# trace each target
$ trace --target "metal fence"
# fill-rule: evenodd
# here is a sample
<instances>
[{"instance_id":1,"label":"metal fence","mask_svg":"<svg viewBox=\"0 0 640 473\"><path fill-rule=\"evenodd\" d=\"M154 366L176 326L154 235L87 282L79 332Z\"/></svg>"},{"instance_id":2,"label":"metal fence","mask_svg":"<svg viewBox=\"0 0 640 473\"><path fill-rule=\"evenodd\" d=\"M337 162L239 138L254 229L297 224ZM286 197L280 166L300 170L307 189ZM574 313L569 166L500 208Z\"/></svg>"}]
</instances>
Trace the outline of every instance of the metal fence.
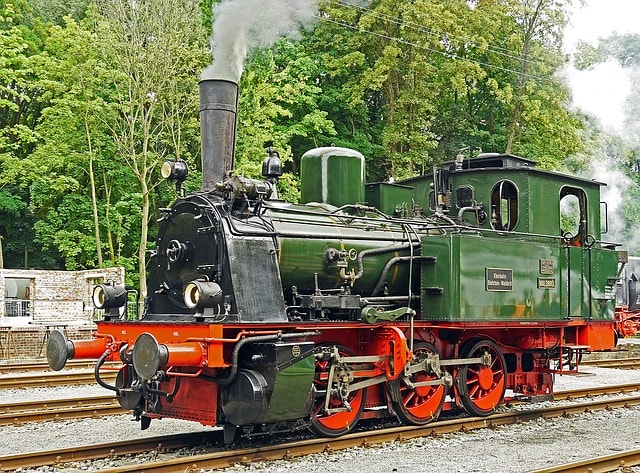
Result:
<instances>
[{"instance_id":1,"label":"metal fence","mask_svg":"<svg viewBox=\"0 0 640 473\"><path fill-rule=\"evenodd\" d=\"M120 315L120 319L125 320L139 320L139 313L138 306L135 301L128 301L124 308L119 309ZM99 321L104 319L105 315L105 310L101 309L93 308L93 321Z\"/></svg>"},{"instance_id":2,"label":"metal fence","mask_svg":"<svg viewBox=\"0 0 640 473\"><path fill-rule=\"evenodd\" d=\"M6 299L5 302L5 316L10 317L27 317L31 316L31 300L15 299Z\"/></svg>"}]
</instances>

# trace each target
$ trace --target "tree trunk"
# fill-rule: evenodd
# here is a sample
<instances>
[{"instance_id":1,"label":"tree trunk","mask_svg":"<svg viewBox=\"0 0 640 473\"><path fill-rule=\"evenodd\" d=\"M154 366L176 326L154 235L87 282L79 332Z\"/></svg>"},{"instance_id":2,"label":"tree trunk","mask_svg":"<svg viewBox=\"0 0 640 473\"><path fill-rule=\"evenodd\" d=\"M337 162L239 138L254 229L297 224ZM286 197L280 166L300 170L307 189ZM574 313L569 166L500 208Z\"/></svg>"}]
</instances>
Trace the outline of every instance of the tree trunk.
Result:
<instances>
[{"instance_id":1,"label":"tree trunk","mask_svg":"<svg viewBox=\"0 0 640 473\"><path fill-rule=\"evenodd\" d=\"M109 258L111 262L115 262L116 256L113 239L113 235L111 230L110 213L110 202L111 190L107 182L106 174L103 170L103 180L105 192L105 221L107 236L107 243L109 250ZM119 252L117 256L120 256Z\"/></svg>"},{"instance_id":2,"label":"tree trunk","mask_svg":"<svg viewBox=\"0 0 640 473\"><path fill-rule=\"evenodd\" d=\"M146 275L146 249L149 225L149 217L150 207L149 190L145 179L141 179L140 181L142 193L142 207L140 243L138 255L139 259L140 299L143 301L147 294Z\"/></svg>"},{"instance_id":3,"label":"tree trunk","mask_svg":"<svg viewBox=\"0 0 640 473\"><path fill-rule=\"evenodd\" d=\"M100 233L99 218L97 205L97 201L95 181L95 177L93 167L93 155L91 135L87 121L86 113L84 121L89 153L89 174L91 191L92 207L94 223L95 240L96 246L98 268L103 268L103 264Z\"/></svg>"}]
</instances>

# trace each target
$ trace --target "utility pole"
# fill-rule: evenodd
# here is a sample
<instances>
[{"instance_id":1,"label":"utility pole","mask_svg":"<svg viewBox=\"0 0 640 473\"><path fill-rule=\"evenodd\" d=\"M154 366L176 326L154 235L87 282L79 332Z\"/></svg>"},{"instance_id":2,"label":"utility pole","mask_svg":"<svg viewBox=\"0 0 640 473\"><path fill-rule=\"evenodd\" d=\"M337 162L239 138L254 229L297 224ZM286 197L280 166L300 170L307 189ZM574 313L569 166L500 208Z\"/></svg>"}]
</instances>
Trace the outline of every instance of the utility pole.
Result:
<instances>
[{"instance_id":1,"label":"utility pole","mask_svg":"<svg viewBox=\"0 0 640 473\"><path fill-rule=\"evenodd\" d=\"M4 269L3 252L2 241L4 237L1 234L0 237L0 269Z\"/></svg>"}]
</instances>

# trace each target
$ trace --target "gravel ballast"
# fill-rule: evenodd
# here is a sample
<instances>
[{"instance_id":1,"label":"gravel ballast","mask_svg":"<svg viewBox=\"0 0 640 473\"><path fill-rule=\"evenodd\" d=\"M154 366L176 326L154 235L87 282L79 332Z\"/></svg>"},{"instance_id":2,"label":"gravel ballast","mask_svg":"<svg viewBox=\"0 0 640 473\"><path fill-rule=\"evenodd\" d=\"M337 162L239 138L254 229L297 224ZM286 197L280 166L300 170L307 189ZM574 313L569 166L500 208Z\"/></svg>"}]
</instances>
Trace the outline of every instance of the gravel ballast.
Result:
<instances>
[{"instance_id":1,"label":"gravel ballast","mask_svg":"<svg viewBox=\"0 0 640 473\"><path fill-rule=\"evenodd\" d=\"M606 455L621 451L640 448L640 436L637 429L640 424L640 407L593 412L567 418L539 419L524 423L462 433L446 434L440 437L421 438L400 443L394 442L367 448L356 448L330 454L319 454L292 461L280 461L254 464L246 466L239 465L222 471L229 473L254 472L269 473L292 472L327 473L343 473L347 471L378 472L481 473L520 473L560 464ZM640 382L640 370L627 370L590 367L581 369L583 374L556 376L555 391L570 390L593 386L612 385ZM532 406L542 407L543 403Z\"/></svg>"},{"instance_id":2,"label":"gravel ballast","mask_svg":"<svg viewBox=\"0 0 640 473\"><path fill-rule=\"evenodd\" d=\"M439 473L464 472L519 473L569 461L574 461L640 447L638 428L640 424L640 408L635 408L601 411L563 418L547 420L540 419L515 425L385 444L368 448L355 448L330 454L313 455L299 459L236 466L223 470L228 473L253 472L273 473L280 472L303 472L343 473L347 471L393 472L405 471ZM130 414L94 419L84 419L0 427L0 455L26 454L33 451L77 446L183 432L210 431L208 427L193 422L168 419L154 420L148 430L141 431L139 423L132 420ZM640 382L640 370L627 370L582 366L580 374L556 376L555 392L591 386L613 385ZM43 399L105 395L107 391L97 386L2 390L3 403ZM70 470L42 469L37 471L81 471L74 468ZM93 465L93 472L104 466Z\"/></svg>"}]
</instances>

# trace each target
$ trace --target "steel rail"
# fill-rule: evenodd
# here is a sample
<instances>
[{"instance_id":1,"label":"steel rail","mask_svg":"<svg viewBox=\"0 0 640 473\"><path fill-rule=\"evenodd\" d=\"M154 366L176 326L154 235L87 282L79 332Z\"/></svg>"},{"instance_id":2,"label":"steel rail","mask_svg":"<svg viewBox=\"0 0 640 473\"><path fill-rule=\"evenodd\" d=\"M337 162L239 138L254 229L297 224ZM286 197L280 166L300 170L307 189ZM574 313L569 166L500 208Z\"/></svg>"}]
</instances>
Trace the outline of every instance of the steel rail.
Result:
<instances>
[{"instance_id":1,"label":"steel rail","mask_svg":"<svg viewBox=\"0 0 640 473\"><path fill-rule=\"evenodd\" d=\"M571 390L558 391L554 392L553 396L555 401L573 400L575 399L592 397L602 395L619 394L628 393L640 390L640 383L628 383L630 384L614 385L602 386L583 388Z\"/></svg>"},{"instance_id":2,"label":"steel rail","mask_svg":"<svg viewBox=\"0 0 640 473\"><path fill-rule=\"evenodd\" d=\"M602 359L598 360L594 359L590 360L584 360L580 362L580 366L593 366L611 368L638 368L640 365L640 358L634 357L630 358L608 359Z\"/></svg>"},{"instance_id":3,"label":"steel rail","mask_svg":"<svg viewBox=\"0 0 640 473\"><path fill-rule=\"evenodd\" d=\"M42 361L25 361L27 362L8 363L0 362L0 374L7 374L25 372L41 371L46 372L51 371L51 369L47 363ZM76 369L92 369L96 362L96 360L68 360L65 366L65 370Z\"/></svg>"},{"instance_id":4,"label":"steel rail","mask_svg":"<svg viewBox=\"0 0 640 473\"><path fill-rule=\"evenodd\" d=\"M52 420L98 417L110 415L124 414L128 412L121 407L113 395L67 399L59 399L39 401L34 401L0 404L0 426L30 422L40 422Z\"/></svg>"},{"instance_id":5,"label":"steel rail","mask_svg":"<svg viewBox=\"0 0 640 473\"><path fill-rule=\"evenodd\" d=\"M73 372L52 372L32 374L8 375L4 375L0 376L0 389L20 389L38 387L48 387L68 385L82 385L95 383L95 379L93 371L83 371ZM116 371L104 371L104 379L113 381L116 377Z\"/></svg>"},{"instance_id":6,"label":"steel rail","mask_svg":"<svg viewBox=\"0 0 640 473\"><path fill-rule=\"evenodd\" d=\"M322 451L332 451L359 445L403 440L416 437L469 430L521 421L544 416L553 417L548 409L531 411L512 412L484 418L471 418L441 421L422 427L399 427L388 429L385 434L370 432L356 433L336 439L314 439L283 446L280 450L275 449L270 454L263 448L232 452L221 452L214 454L218 456L217 465L227 466L237 463L248 463L273 459L286 459L314 452L305 447L305 442L315 445L320 443L324 446ZM205 439L214 444L222 444L222 435L220 429L196 434L175 435L133 440L65 449L48 452L38 452L0 457L0 472L4 469L31 468L74 461L121 456L127 454L134 454L159 448L165 450L199 444ZM37 401L22 403L12 403L0 405L0 423L6 418L15 418L15 411L29 411L55 409L61 406L73 406L71 417L78 417L78 406L87 405L90 415L100 415L98 404L112 402L118 410L115 414L124 412L115 401L112 395L89 398ZM640 384L619 385L562 391L555 394L556 400L573 400L578 398L617 393L627 393L640 389ZM573 407L572 411L582 412L595 409L595 403ZM52 410L46 419L59 419L64 417ZM566 406L553 407L562 413L554 415L566 415ZM599 401L609 408L610 401ZM93 404L95 409L92 414L89 404ZM626 405L630 398L625 398L622 405ZM43 416L33 420L45 420ZM173 465L167 471L172 471Z\"/></svg>"},{"instance_id":7,"label":"steel rail","mask_svg":"<svg viewBox=\"0 0 640 473\"><path fill-rule=\"evenodd\" d=\"M619 399L598 401L515 412L502 413L483 418L467 418L434 422L425 426L405 426L350 434L334 439L312 439L271 446L233 451L220 451L212 453L134 465L105 469L102 473L127 473L137 471L148 473L169 473L177 471L188 473L195 473L205 469L218 469L227 468L236 464L281 460L291 460L298 457L325 452L329 453L340 450L390 442L401 442L416 438L440 435L446 433L462 432L528 421L540 418L548 419L607 409L624 408L640 404L640 395Z\"/></svg>"},{"instance_id":8,"label":"steel rail","mask_svg":"<svg viewBox=\"0 0 640 473\"><path fill-rule=\"evenodd\" d=\"M587 472L594 473L602 473L631 471L629 467L640 465L640 448L599 457L595 457L583 460L536 470L532 470L526 473L583 473Z\"/></svg>"},{"instance_id":9,"label":"steel rail","mask_svg":"<svg viewBox=\"0 0 640 473\"><path fill-rule=\"evenodd\" d=\"M193 472L208 468L213 469L226 468L236 464L247 464L260 461L289 460L314 453L331 452L359 446L366 446L389 442L401 442L416 438L441 435L447 433L463 432L485 428L524 422L540 418L548 419L607 409L625 408L640 404L640 395L609 399L574 404L502 413L483 418L475 417L437 421L425 426L402 426L370 431L353 433L334 439L316 438L282 444L235 450L221 449L217 452L120 467L102 470L107 473L119 473L144 471L148 473L159 473L180 471ZM36 467L86 459L112 457L149 450L160 444L166 449L183 447L179 442L181 435L173 436L177 446L172 448L163 438L134 441L126 441L95 446L77 447L49 452L44 452L15 455L10 457L0 457L0 469L11 469ZM221 430L208 432L215 444L221 445L222 439ZM193 434L200 439L194 445L202 443L202 434ZM140 447L144 442L148 442L145 447Z\"/></svg>"},{"instance_id":10,"label":"steel rail","mask_svg":"<svg viewBox=\"0 0 640 473\"><path fill-rule=\"evenodd\" d=\"M111 415L125 414L130 411L122 409L113 395L103 395L90 397L66 399L53 399L38 401L19 402L0 404L0 426L30 422L92 417ZM640 390L640 384L628 384L624 385L608 386L559 392L554 395L555 400L570 400L582 397L590 397L618 393L626 393Z\"/></svg>"},{"instance_id":11,"label":"steel rail","mask_svg":"<svg viewBox=\"0 0 640 473\"><path fill-rule=\"evenodd\" d=\"M42 466L58 465L69 462L105 458L110 458L154 450L162 451L190 446L196 446L209 439L213 443L218 443L222 441L222 431L215 431L169 435L150 438L143 438L78 447L73 447L48 451L33 452L26 454L0 456L0 471L17 470L21 468L34 468Z\"/></svg>"}]
</instances>

